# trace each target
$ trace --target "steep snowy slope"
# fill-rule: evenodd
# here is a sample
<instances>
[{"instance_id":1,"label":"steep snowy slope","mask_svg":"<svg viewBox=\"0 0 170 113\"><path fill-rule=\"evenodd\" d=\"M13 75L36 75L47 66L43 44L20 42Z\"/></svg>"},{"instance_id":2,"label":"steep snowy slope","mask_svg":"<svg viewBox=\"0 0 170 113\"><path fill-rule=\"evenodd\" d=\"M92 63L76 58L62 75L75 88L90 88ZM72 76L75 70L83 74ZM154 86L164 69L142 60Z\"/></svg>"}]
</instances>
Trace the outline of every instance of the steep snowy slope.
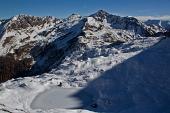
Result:
<instances>
[{"instance_id":1,"label":"steep snowy slope","mask_svg":"<svg viewBox=\"0 0 170 113\"><path fill-rule=\"evenodd\" d=\"M41 92L52 87L53 86L60 85L62 82L62 87L68 88L73 87L71 88L78 87L84 87L88 84L87 83L98 77L106 71L112 68L118 64L135 55L146 49L159 41L159 38L155 38L151 37L152 38L142 38L129 43L126 43L118 46L112 47L111 46L109 50L99 52L94 50L93 54L103 53L99 55L91 58L91 55L87 56L87 60L80 59L79 57L80 51L75 51L74 53L67 57L65 59L58 69L54 69L49 73L45 73L41 75L33 77L19 78L15 80L11 80L6 82L2 84L1 85L0 90L1 88L0 104L1 104L0 108L3 109L8 110L12 112L30 112L32 113L40 111L48 113L50 112L53 113L58 112L56 113L63 112L69 112L69 113L73 112L77 113L81 111L83 112L87 112L88 111L80 110L63 110L58 108L58 107L48 110L33 110L29 107L33 99ZM53 96L47 95L47 99L48 98L52 97L55 102L58 102L57 98L53 98ZM92 102L87 105L89 106L95 103Z\"/></svg>"},{"instance_id":2,"label":"steep snowy slope","mask_svg":"<svg viewBox=\"0 0 170 113\"><path fill-rule=\"evenodd\" d=\"M38 69L40 66L42 70L47 70L47 68L53 62L48 60L50 56L51 58L49 59L53 60L61 59L63 55L65 50L69 44L67 45L66 43L73 38L80 34L81 28L80 22L81 17L74 15L70 16L68 19L64 20L57 19L53 17L37 17L26 15L19 15L14 17L6 23L3 27L5 30L2 37L1 38L0 42L1 56L0 61L1 59L1 64L3 68L1 71L2 80L4 79L8 79L12 77L16 77L21 75L23 76L38 73ZM3 61L7 61L7 60L14 65L11 67ZM46 64L45 67L41 67L41 66L43 66L39 64L43 62ZM49 64L48 65L46 61L43 61L47 59ZM9 72L6 72L6 68L8 68ZM52 54L56 57L52 58ZM31 68L35 63L35 67ZM15 67L19 67L19 69L15 69ZM43 56L44 53L47 56ZM35 72L33 72L35 68L36 68ZM80 29L75 29L78 27ZM24 62L25 63L20 63L20 62ZM12 59L14 60L9 60ZM5 77L8 76L7 78Z\"/></svg>"},{"instance_id":3,"label":"steep snowy slope","mask_svg":"<svg viewBox=\"0 0 170 113\"><path fill-rule=\"evenodd\" d=\"M87 90L90 86L89 81L93 84L93 80L99 77L104 76L107 71L118 66L135 55L143 53L142 51L146 51L152 46L164 39L164 36L158 37L152 37L159 32L164 32L163 27L157 27L149 26L142 22L132 17L122 17L113 15L101 10L87 17L82 17L77 14L73 14L65 19L59 19L52 17L38 17L26 15L20 15L16 16L0 25L3 30L0 40L0 80L9 80L0 84L0 112L5 111L20 113L27 112L36 113L40 112L44 113L67 112L88 112L88 111L79 109L77 110L69 110L61 109L56 106L57 98L53 98L54 101L51 103L54 108L42 110L32 109L31 104L40 94L40 93L56 86L61 87L70 88L81 87L83 88L87 86ZM100 87L96 87L95 91L92 84L92 88L95 93L96 98L91 98L95 101L88 103L84 109L95 111L112 111L113 113L112 105L108 106L104 101L106 100L101 97L107 96L107 100L112 93L105 94L108 90L104 88L106 85L109 90L114 89L113 84L104 80L105 83L99 82L99 85L103 86L100 93ZM130 106L132 101L127 101L128 103L123 104L121 103L127 100L123 97L120 97L120 102L118 102L115 112L117 112ZM161 51L165 53L165 60L169 55L169 50L167 46L169 39L166 39L163 45L166 45L166 49ZM52 99L50 98L57 94L46 93L47 99ZM128 65L129 69L133 68L133 65ZM19 78L10 80L13 77L21 77ZM99 109L92 108L97 106L99 106ZM133 92L125 92L129 95ZM136 74L130 73L134 76L138 76ZM132 82L139 83L132 80L128 77ZM123 75L119 78L123 80ZM22 77L24 76L34 76L32 77ZM94 81L94 86L98 83ZM80 97L80 101L85 102ZM114 78L110 77L115 83ZM157 50L154 48L153 53ZM160 62L163 57L161 55ZM137 73L135 69L133 73ZM110 83L111 87L108 87ZM111 103L115 103L112 100ZM138 103L140 101L134 101ZM41 103L43 107L43 102ZM158 102L158 104L162 102Z\"/></svg>"},{"instance_id":4,"label":"steep snowy slope","mask_svg":"<svg viewBox=\"0 0 170 113\"><path fill-rule=\"evenodd\" d=\"M133 17L122 17L110 14L102 10L101 10L96 13L92 15L91 16L97 20L100 21L104 22L104 20L114 29L121 29L131 31L137 34L144 36L151 36L156 32L154 28L153 30L153 28L146 25L140 21Z\"/></svg>"},{"instance_id":5,"label":"steep snowy slope","mask_svg":"<svg viewBox=\"0 0 170 113\"><path fill-rule=\"evenodd\" d=\"M60 23L61 21L61 20L51 17L37 17L26 15L18 15L13 17L6 23L5 23L3 27L4 27L5 32L3 36L2 36L0 41L1 41L0 45L1 51L1 55L5 55L9 53L14 53L15 51L16 50L30 43L30 46L35 46L36 44L37 43L41 41L47 41L49 37L48 36L44 37L39 37L38 34L44 31L53 27L55 26L53 25ZM26 56L21 56L24 57Z\"/></svg>"},{"instance_id":6,"label":"steep snowy slope","mask_svg":"<svg viewBox=\"0 0 170 113\"><path fill-rule=\"evenodd\" d=\"M80 93L85 92L90 95L93 99L92 103L98 106L95 108L90 107L86 109L88 109L100 112L128 113L136 112L139 113L170 113L169 103L170 105L170 91L169 87L170 81L170 76L169 78L170 73L169 69L170 65L169 55L170 55L169 45L170 39L168 38L136 55L130 58L110 69L104 72L96 79L92 81L88 84L86 88L79 92ZM86 102L84 98L77 95L74 95L80 98L84 102Z\"/></svg>"},{"instance_id":7,"label":"steep snowy slope","mask_svg":"<svg viewBox=\"0 0 170 113\"><path fill-rule=\"evenodd\" d=\"M84 33L83 32L84 35L78 37L78 41L72 51L67 53L66 57L59 66L57 65L53 65L52 70L50 73L52 75L62 76L66 76L64 77L67 81L69 80L72 85L75 86L79 85L80 86L84 86L87 82L96 77L101 73L110 68L114 65L121 62L122 60L127 58L136 54L142 50L152 45L160 40L160 38L155 37L141 37L140 35L133 32L127 30L117 29L113 29L111 25L109 24L105 18L103 18L103 21L99 21L94 18L91 16L86 18L88 19L87 20L83 29ZM105 16L105 13L103 16L103 14L97 17ZM95 14L101 13L101 11L100 11Z\"/></svg>"}]
</instances>

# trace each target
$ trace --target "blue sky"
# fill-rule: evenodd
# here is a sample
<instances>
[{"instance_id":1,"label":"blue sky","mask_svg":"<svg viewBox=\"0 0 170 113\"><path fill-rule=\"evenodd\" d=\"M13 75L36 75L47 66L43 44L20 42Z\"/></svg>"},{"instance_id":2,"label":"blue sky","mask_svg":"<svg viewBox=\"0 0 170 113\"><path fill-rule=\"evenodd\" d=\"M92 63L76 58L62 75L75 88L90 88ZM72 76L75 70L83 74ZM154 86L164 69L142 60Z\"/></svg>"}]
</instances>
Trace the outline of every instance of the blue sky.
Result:
<instances>
[{"instance_id":1,"label":"blue sky","mask_svg":"<svg viewBox=\"0 0 170 113\"><path fill-rule=\"evenodd\" d=\"M170 15L170 0L0 0L0 18L5 18L13 16L19 14L28 14L38 16L43 16L50 15L62 18L62 17L66 17L73 13L78 13L82 15L88 15L100 9L102 9L114 14L118 14L124 16L142 16L146 15L157 16Z\"/></svg>"}]
</instances>

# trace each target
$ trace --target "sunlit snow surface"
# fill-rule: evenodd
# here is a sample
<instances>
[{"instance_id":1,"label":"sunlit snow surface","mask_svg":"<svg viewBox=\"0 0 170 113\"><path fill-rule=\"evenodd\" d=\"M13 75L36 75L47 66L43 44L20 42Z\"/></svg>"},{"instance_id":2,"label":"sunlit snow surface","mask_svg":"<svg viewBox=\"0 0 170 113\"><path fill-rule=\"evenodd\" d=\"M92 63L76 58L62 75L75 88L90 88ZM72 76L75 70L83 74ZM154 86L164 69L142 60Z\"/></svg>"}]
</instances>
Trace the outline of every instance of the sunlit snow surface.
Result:
<instances>
[{"instance_id":1,"label":"sunlit snow surface","mask_svg":"<svg viewBox=\"0 0 170 113\"><path fill-rule=\"evenodd\" d=\"M109 55L103 56L100 55L94 58L90 57L86 60L84 61L80 61L75 58L77 56L68 56L65 60L65 61L60 65L64 67L54 70L53 70L49 73L45 73L45 74L34 77L19 78L15 80L10 80L0 85L0 112L5 113L4 109L11 112L18 113L25 113L29 112L34 113L64 113L62 112L70 113L89 112L91 111L80 109L62 109L68 107L58 106L60 102L56 104L56 108L52 103L48 110L47 108L41 109L32 109L33 105L31 106L32 101L37 98L44 98L46 97L52 100L48 94L52 94L49 92L44 94L41 92L43 92L50 89L55 86L60 84L62 81L63 88L87 87L87 83L88 83L98 77L104 72L110 69L129 58L138 54L142 51L144 51L148 49L148 47L152 46L158 42L162 38L155 38L151 37L149 38L137 39L132 42L129 43L129 42L117 47L112 49L116 51L116 55L115 53L110 53ZM169 49L167 45L166 48L161 50L161 48L159 51L165 52L164 57L160 57L158 61L159 62L161 62L161 58L166 58L168 63L169 56L169 52L170 48ZM169 39L165 39L163 44L169 44L170 40ZM39 102L40 106L42 107L48 103ZM73 74L73 70L78 73L79 74ZM56 96L57 94L57 90L54 90L55 94ZM129 110L129 112L134 110L130 109ZM128 112L124 111L123 113L127 113ZM72 62L67 62L71 60ZM42 97L40 97L36 96L38 95ZM36 108L36 106L33 107ZM160 44L162 43L161 41ZM52 91L53 93L53 88ZM65 93L63 96L64 97Z\"/></svg>"}]
</instances>

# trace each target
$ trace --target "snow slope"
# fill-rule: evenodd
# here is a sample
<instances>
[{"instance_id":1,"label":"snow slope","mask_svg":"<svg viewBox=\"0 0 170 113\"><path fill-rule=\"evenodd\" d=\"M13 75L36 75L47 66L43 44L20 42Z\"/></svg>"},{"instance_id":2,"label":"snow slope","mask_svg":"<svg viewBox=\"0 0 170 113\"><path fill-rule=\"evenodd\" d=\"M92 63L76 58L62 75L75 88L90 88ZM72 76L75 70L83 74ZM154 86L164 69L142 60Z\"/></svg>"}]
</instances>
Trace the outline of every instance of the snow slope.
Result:
<instances>
[{"instance_id":1,"label":"snow slope","mask_svg":"<svg viewBox=\"0 0 170 113\"><path fill-rule=\"evenodd\" d=\"M73 95L82 89L78 88L65 88L54 87L50 88L51 89L45 91L38 95L36 97L31 104L31 108L34 109L38 109L47 110L56 108L60 109L58 108L67 109L78 109L82 108L81 101L76 98L72 97L72 95ZM86 103L90 102L90 96L89 98L88 94L84 93L79 96L83 97L86 101Z\"/></svg>"},{"instance_id":2,"label":"snow slope","mask_svg":"<svg viewBox=\"0 0 170 113\"><path fill-rule=\"evenodd\" d=\"M103 73L107 70L110 69L116 65L133 56L137 54L158 42L161 38L156 38L150 37L152 38L147 38L135 40L135 41L130 43L126 43L121 46L113 47L112 49L117 52L117 54L113 53L111 53L107 56L99 56L95 58L90 58L89 57L87 61L76 60L76 55L75 53L73 57L67 57L65 61L62 63L60 68L58 69L53 70L49 73L45 73L41 75L33 77L20 78L12 80L10 80L4 83L2 83L0 89L1 89L0 94L0 104L1 109L6 109L13 112L20 112L20 110L24 110L26 112L31 112L31 113L40 111L48 113L51 111L52 112L61 112L59 111L66 112L79 112L83 110L76 110L70 111L58 109L54 108L49 110L31 110L30 106L34 98L40 93L54 86L58 85L62 82L62 87L70 88L77 87L84 87L88 84L87 83L93 80ZM74 70L75 72L72 71Z\"/></svg>"},{"instance_id":3,"label":"snow slope","mask_svg":"<svg viewBox=\"0 0 170 113\"><path fill-rule=\"evenodd\" d=\"M62 112L75 113L108 111L118 113L118 112L125 113L141 111L147 113L155 113L157 109L161 112L167 112L170 110L166 106L169 100L169 88L168 90L169 79L167 75L169 74L169 49L168 44L170 40L163 37L153 37L152 35L158 32L162 32L162 29L149 26L142 22L132 17L122 17L113 15L101 10L96 13L86 17L81 17L80 15L74 14L65 19L58 19L51 17L45 17L41 18L27 15L19 15L14 17L2 26L6 29L0 40L0 52L1 56L11 53L17 60L19 62L26 58L31 58L33 59L31 70L37 76L25 77L21 74L19 78L9 80L0 84L0 112L29 113L58 113ZM59 98L55 96L60 94L61 96L60 100L70 94L74 95L74 99L68 98L73 105L78 106L82 106L78 109L66 109L68 104L64 103L61 107L56 105L60 105ZM79 88L83 88L76 94L82 94L84 91L93 96L89 99L88 97L89 102L86 102L83 95L82 97L72 93L72 91L65 91L68 88L74 89ZM21 52L21 56L15 51L23 50L23 46L28 44L32 44L22 51ZM66 89L62 89L64 94L62 95L62 91L54 88L61 87ZM5 40L11 38L10 42L4 44ZM150 93L152 91L156 92L154 94ZM161 76L154 73L158 72ZM26 21L26 25L22 20ZM26 37L30 35L30 39ZM165 96L168 100L164 99ZM46 103L43 101L49 101ZM41 104L38 107L37 104Z\"/></svg>"},{"instance_id":4,"label":"snow slope","mask_svg":"<svg viewBox=\"0 0 170 113\"><path fill-rule=\"evenodd\" d=\"M78 94L82 92L86 92L90 94L94 97L93 102L99 106L96 108L88 108L89 110L101 112L127 113L137 112L138 113L170 113L169 103L170 105L170 91L169 87L170 81L169 74L170 76L170 59L169 61L170 53L169 46L170 38L163 40L159 43L130 58L110 69L101 74L98 78L92 81L88 84L86 88L79 92ZM79 97L83 101L83 98ZM74 97L78 97L77 95Z\"/></svg>"}]
</instances>

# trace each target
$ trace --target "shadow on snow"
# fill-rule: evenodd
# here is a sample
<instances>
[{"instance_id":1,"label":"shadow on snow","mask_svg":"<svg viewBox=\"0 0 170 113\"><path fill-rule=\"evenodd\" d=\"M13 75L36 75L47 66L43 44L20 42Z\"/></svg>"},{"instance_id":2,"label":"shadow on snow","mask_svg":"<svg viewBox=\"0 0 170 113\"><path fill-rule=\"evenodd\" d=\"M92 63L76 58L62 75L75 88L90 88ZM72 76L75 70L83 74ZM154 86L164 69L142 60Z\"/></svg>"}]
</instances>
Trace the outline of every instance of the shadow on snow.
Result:
<instances>
[{"instance_id":1,"label":"shadow on snow","mask_svg":"<svg viewBox=\"0 0 170 113\"><path fill-rule=\"evenodd\" d=\"M81 90L77 93L72 96L79 99L82 101L82 108L93 111L102 112L128 113L136 112L137 113L151 113L170 112L170 87L169 89L170 83L170 48L169 43L170 45L170 39L166 38L168 39L163 40L159 43L153 46L137 55L133 57L128 59L122 63L103 73L102 73L100 77L90 82L87 87ZM90 102L87 105L87 99L80 95L85 94L83 93L88 93Z\"/></svg>"}]
</instances>

